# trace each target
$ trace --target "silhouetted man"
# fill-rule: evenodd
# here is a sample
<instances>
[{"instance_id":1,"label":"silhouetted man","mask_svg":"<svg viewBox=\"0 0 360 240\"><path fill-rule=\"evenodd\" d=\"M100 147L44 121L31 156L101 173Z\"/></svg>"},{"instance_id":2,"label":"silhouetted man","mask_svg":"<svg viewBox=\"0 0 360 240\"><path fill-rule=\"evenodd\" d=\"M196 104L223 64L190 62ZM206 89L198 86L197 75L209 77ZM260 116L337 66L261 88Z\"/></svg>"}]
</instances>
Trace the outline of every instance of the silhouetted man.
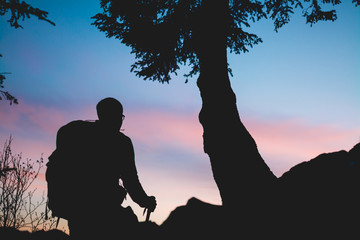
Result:
<instances>
[{"instance_id":1,"label":"silhouetted man","mask_svg":"<svg viewBox=\"0 0 360 240\"><path fill-rule=\"evenodd\" d=\"M155 197L146 195L139 181L135 164L133 146L130 138L119 132L124 119L123 108L120 102L113 98L105 98L96 105L99 120L94 122L84 121L73 121L59 129L57 137L57 150L59 155L68 156L69 165L65 172L67 179L73 179L68 184L71 192L68 204L70 211L68 221L70 232L72 239L119 239L130 236L136 232L134 228L138 222L136 217L130 208L122 208L121 204L126 194L124 187L134 202L150 211L154 210L156 206ZM124 188L118 184L121 178Z\"/></svg>"}]
</instances>

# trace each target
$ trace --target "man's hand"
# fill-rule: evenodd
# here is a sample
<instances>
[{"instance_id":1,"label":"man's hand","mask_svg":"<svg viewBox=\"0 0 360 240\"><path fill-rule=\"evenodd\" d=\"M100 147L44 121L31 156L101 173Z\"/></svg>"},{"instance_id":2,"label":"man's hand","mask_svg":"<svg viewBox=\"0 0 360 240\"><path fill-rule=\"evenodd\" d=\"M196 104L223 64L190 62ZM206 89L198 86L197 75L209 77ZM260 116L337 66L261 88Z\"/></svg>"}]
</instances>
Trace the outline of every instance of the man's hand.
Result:
<instances>
[{"instance_id":1,"label":"man's hand","mask_svg":"<svg viewBox=\"0 0 360 240\"><path fill-rule=\"evenodd\" d=\"M156 202L156 198L153 196L149 196L151 197L148 197L147 201L143 214L145 214L147 210L146 220L144 221L149 222L150 215L155 209L157 204Z\"/></svg>"},{"instance_id":2,"label":"man's hand","mask_svg":"<svg viewBox=\"0 0 360 240\"><path fill-rule=\"evenodd\" d=\"M146 208L147 208L149 212L153 212L155 209L157 205L156 200L157 199L153 196L149 196L147 201Z\"/></svg>"}]
</instances>

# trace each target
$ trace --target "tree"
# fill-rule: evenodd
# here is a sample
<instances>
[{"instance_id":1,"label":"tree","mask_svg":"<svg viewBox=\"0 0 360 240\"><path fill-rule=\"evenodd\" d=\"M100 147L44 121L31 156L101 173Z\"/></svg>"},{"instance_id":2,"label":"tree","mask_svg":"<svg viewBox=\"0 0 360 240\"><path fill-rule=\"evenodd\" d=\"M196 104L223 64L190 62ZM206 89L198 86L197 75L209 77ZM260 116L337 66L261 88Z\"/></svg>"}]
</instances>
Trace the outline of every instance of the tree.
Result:
<instances>
[{"instance_id":1,"label":"tree","mask_svg":"<svg viewBox=\"0 0 360 240\"><path fill-rule=\"evenodd\" d=\"M8 21L11 27L18 28L24 28L19 24L19 20L23 21L31 16L36 16L40 20L46 21L55 26L55 24L47 18L48 12L35 8L23 1L22 0L21 4L19 0L0 0L0 16L4 16L8 12L10 11L10 18ZM18 100L12 95L7 91L0 90L0 101L3 98L9 101L11 105L13 103L18 104ZM0 73L0 88L3 89L4 87L4 80L6 79L5 75L10 73ZM2 57L1 53L0 57Z\"/></svg>"},{"instance_id":2,"label":"tree","mask_svg":"<svg viewBox=\"0 0 360 240\"><path fill-rule=\"evenodd\" d=\"M307 21L311 25L319 21L335 21L337 17L335 10L323 11L322 6L326 4L336 5L341 2L337 0L267 0L263 1L249 0L164 0L151 0L127 1L101 0L102 13L95 15L93 24L105 33L107 37L114 37L131 48L137 60L132 66L131 70L135 72L137 76L154 81L169 82L171 74L175 74L182 64L191 66L191 71L184 77L190 77L199 73L197 84L201 94L202 106L199 116L199 120L203 127L203 142L204 151L209 155L214 178L218 186L224 207L237 208L243 213L254 210L248 206L255 206L267 197L277 179L262 158L258 151L255 141L242 123L236 105L236 97L231 87L229 76L230 70L227 59L227 49L236 54L247 51L254 45L262 42L261 38L254 34L244 31L250 24L264 18L271 18L274 22L275 32L289 22L295 8L305 9L303 14ZM360 0L353 0L356 6L360 4Z\"/></svg>"},{"instance_id":3,"label":"tree","mask_svg":"<svg viewBox=\"0 0 360 240\"><path fill-rule=\"evenodd\" d=\"M44 213L38 213L39 208L45 205L45 199L43 196L41 201L34 202L33 196L36 190L30 188L32 184L37 177L43 165L43 161L42 156L38 161L33 161L30 159L23 160L21 154L12 154L11 148L12 138L5 142L3 151L0 154L0 227L8 227L17 229L27 227L34 231L39 229L40 227L47 228L51 228L55 226L55 220L53 219L47 220Z\"/></svg>"}]
</instances>

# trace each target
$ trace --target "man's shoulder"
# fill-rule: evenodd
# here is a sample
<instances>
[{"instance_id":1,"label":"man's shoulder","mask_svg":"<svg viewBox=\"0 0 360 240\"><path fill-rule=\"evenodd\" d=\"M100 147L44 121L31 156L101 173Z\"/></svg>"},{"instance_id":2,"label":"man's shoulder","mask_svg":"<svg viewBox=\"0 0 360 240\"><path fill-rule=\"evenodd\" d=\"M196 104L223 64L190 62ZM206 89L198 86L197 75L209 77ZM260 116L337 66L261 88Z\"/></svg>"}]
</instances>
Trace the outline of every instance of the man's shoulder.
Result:
<instances>
[{"instance_id":1,"label":"man's shoulder","mask_svg":"<svg viewBox=\"0 0 360 240\"><path fill-rule=\"evenodd\" d=\"M94 122L81 120L75 120L70 122L65 125L64 125L58 130L63 132L66 131L75 131L92 127L94 124Z\"/></svg>"},{"instance_id":2,"label":"man's shoulder","mask_svg":"<svg viewBox=\"0 0 360 240\"><path fill-rule=\"evenodd\" d=\"M75 120L73 121L72 121L65 125L66 126L81 126L92 125L96 122L95 121L83 120Z\"/></svg>"}]
</instances>

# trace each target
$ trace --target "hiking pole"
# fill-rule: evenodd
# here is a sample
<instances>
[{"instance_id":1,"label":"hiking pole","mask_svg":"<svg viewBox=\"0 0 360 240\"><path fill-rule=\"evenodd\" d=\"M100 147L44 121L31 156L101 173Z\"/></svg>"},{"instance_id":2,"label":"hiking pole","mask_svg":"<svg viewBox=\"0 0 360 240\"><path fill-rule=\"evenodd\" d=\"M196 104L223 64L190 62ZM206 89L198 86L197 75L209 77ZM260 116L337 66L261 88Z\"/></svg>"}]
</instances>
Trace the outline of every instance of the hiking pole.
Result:
<instances>
[{"instance_id":1,"label":"hiking pole","mask_svg":"<svg viewBox=\"0 0 360 240\"><path fill-rule=\"evenodd\" d=\"M146 222L149 222L151 211L150 212L148 208L146 218Z\"/></svg>"},{"instance_id":2,"label":"hiking pole","mask_svg":"<svg viewBox=\"0 0 360 240\"><path fill-rule=\"evenodd\" d=\"M145 222L149 222L151 211L147 208L145 208L143 214L144 215L147 210L146 218Z\"/></svg>"}]
</instances>

